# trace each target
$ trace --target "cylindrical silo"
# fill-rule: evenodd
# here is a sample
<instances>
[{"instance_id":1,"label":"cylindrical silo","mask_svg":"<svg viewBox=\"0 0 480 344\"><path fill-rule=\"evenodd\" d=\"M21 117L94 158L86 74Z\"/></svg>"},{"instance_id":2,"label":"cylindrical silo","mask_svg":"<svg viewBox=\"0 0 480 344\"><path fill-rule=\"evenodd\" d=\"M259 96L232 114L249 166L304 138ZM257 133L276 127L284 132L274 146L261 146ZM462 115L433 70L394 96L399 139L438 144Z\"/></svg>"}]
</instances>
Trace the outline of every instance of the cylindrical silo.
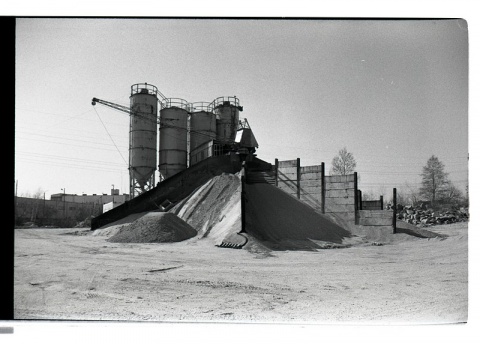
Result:
<instances>
[{"instance_id":1,"label":"cylindrical silo","mask_svg":"<svg viewBox=\"0 0 480 344\"><path fill-rule=\"evenodd\" d=\"M164 180L186 169L187 167L187 136L188 112L189 106L188 102L182 99L174 98L165 99L164 107L160 112L160 132L159 155L159 172Z\"/></svg>"},{"instance_id":2,"label":"cylindrical silo","mask_svg":"<svg viewBox=\"0 0 480 344\"><path fill-rule=\"evenodd\" d=\"M192 111L190 119L190 152L194 151L198 147L205 143L216 139L216 116L211 110L207 103L202 103L192 103Z\"/></svg>"},{"instance_id":3,"label":"cylindrical silo","mask_svg":"<svg viewBox=\"0 0 480 344\"><path fill-rule=\"evenodd\" d=\"M154 187L155 182L155 178L157 151L157 90L155 86L144 83L132 85L131 89L130 104L130 131L129 154L130 184L130 193L133 198L141 193Z\"/></svg>"},{"instance_id":4,"label":"cylindrical silo","mask_svg":"<svg viewBox=\"0 0 480 344\"><path fill-rule=\"evenodd\" d=\"M240 105L238 98L234 97L219 97L212 102L213 111L217 118L216 131L218 141L226 143L234 143L238 127L239 117L239 111L242 111L243 109Z\"/></svg>"}]
</instances>

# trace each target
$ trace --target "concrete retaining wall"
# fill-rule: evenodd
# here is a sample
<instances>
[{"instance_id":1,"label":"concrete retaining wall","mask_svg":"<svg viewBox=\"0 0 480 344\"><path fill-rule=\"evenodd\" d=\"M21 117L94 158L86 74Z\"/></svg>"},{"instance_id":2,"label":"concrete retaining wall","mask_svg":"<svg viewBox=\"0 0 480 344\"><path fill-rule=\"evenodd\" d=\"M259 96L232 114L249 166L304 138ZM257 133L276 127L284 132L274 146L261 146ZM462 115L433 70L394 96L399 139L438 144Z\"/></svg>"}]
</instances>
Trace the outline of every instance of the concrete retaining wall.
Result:
<instances>
[{"instance_id":1,"label":"concrete retaining wall","mask_svg":"<svg viewBox=\"0 0 480 344\"><path fill-rule=\"evenodd\" d=\"M299 198L303 202L315 209L327 213L334 213L339 214L346 219L354 222L356 217L355 212L357 208L356 201L356 185L355 174L344 176L324 176L324 164L309 166L300 166L300 159L295 160L279 161L275 162L278 167L277 172L277 184L280 189L295 197Z\"/></svg>"},{"instance_id":2,"label":"concrete retaining wall","mask_svg":"<svg viewBox=\"0 0 480 344\"><path fill-rule=\"evenodd\" d=\"M393 211L387 210L359 210L358 213L359 217L358 222L359 225L370 226L392 226Z\"/></svg>"},{"instance_id":3,"label":"concrete retaining wall","mask_svg":"<svg viewBox=\"0 0 480 344\"><path fill-rule=\"evenodd\" d=\"M305 166L300 168L300 199L309 205L318 210L322 210L323 195L322 194L322 181L323 175L322 173L323 169L322 165L317 165L313 166Z\"/></svg>"},{"instance_id":4,"label":"concrete retaining wall","mask_svg":"<svg viewBox=\"0 0 480 344\"><path fill-rule=\"evenodd\" d=\"M289 160L285 161L279 161L278 168L278 187L282 190L293 196L297 197L297 160Z\"/></svg>"},{"instance_id":5,"label":"concrete retaining wall","mask_svg":"<svg viewBox=\"0 0 480 344\"><path fill-rule=\"evenodd\" d=\"M325 176L325 213L332 213L341 214L342 217L350 221L355 221L356 201L355 194L356 196L356 187L355 174L350 174L352 175Z\"/></svg>"}]
</instances>

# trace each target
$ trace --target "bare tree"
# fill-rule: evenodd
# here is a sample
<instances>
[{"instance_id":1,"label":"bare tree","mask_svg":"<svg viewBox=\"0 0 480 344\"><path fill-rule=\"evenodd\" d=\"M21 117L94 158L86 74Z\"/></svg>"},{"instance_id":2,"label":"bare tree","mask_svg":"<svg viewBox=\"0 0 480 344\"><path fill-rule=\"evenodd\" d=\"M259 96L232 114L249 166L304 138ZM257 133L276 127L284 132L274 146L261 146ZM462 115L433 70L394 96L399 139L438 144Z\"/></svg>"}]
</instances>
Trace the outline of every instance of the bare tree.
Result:
<instances>
[{"instance_id":1,"label":"bare tree","mask_svg":"<svg viewBox=\"0 0 480 344\"><path fill-rule=\"evenodd\" d=\"M464 201L464 196L461 190L457 187L451 182L449 181L446 186L444 194L444 200L451 204L458 204Z\"/></svg>"},{"instance_id":2,"label":"bare tree","mask_svg":"<svg viewBox=\"0 0 480 344\"><path fill-rule=\"evenodd\" d=\"M444 193L449 183L448 177L448 173L444 172L444 164L434 155L432 155L427 162L427 165L423 167L422 178L422 185L419 191L422 196L431 201L432 206L434 206L436 201L442 198L442 193Z\"/></svg>"},{"instance_id":3,"label":"bare tree","mask_svg":"<svg viewBox=\"0 0 480 344\"><path fill-rule=\"evenodd\" d=\"M405 195L409 202L408 203L412 205L416 205L421 199L420 193L419 192L417 188L411 185L407 182L405 182Z\"/></svg>"},{"instance_id":4,"label":"bare tree","mask_svg":"<svg viewBox=\"0 0 480 344\"><path fill-rule=\"evenodd\" d=\"M35 192L32 198L37 199L43 199L44 197L44 193L45 193L43 189L42 188L38 188Z\"/></svg>"},{"instance_id":5,"label":"bare tree","mask_svg":"<svg viewBox=\"0 0 480 344\"><path fill-rule=\"evenodd\" d=\"M334 157L332 161L332 165L330 173L333 175L343 175L352 174L354 171L356 166L356 162L353 154L347 151L346 147L345 147L339 151L338 155Z\"/></svg>"}]
</instances>

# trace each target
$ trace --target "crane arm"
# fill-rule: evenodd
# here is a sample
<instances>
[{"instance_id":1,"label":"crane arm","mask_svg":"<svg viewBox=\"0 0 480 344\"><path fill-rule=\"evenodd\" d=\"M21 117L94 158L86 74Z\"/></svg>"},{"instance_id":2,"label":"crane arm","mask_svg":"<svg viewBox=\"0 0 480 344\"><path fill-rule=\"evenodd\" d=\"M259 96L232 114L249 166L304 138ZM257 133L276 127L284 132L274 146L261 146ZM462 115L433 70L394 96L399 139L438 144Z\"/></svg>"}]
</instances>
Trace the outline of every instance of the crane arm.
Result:
<instances>
[{"instance_id":1,"label":"crane arm","mask_svg":"<svg viewBox=\"0 0 480 344\"><path fill-rule=\"evenodd\" d=\"M114 103L103 100L97 98L93 98L92 101L92 105L96 105L96 103L98 103L115 109L129 114L130 115L134 115L140 117L141 117L147 120L152 121L159 123L157 120L154 120L150 117L148 117L152 115L150 113L146 113L138 111L132 112L130 108L129 107Z\"/></svg>"},{"instance_id":2,"label":"crane arm","mask_svg":"<svg viewBox=\"0 0 480 344\"><path fill-rule=\"evenodd\" d=\"M98 103L115 109L129 114L130 115L141 117L146 120L154 122L159 124L160 123L158 119L152 119L150 113L143 113L145 112L136 111L132 112L130 108L122 105L96 98L92 98L92 105L95 106L97 102Z\"/></svg>"},{"instance_id":3,"label":"crane arm","mask_svg":"<svg viewBox=\"0 0 480 344\"><path fill-rule=\"evenodd\" d=\"M115 109L126 113L144 118L146 120L154 122L160 125L165 128L169 127L170 128L174 128L179 130L183 130L202 135L211 136L208 134L206 134L201 131L193 130L189 130L186 128L180 127L170 123L162 123L157 117L157 121L148 116L151 114L134 111L136 112L131 112L130 108L119 104L114 103L99 99L94 97L92 100L92 105L94 106L98 103ZM245 121L246 123L246 118Z\"/></svg>"},{"instance_id":4,"label":"crane arm","mask_svg":"<svg viewBox=\"0 0 480 344\"><path fill-rule=\"evenodd\" d=\"M122 105L117 104L103 100L97 98L93 98L92 101L92 105L96 105L96 103L98 103L111 107L120 111L126 112L126 113L130 114L130 108Z\"/></svg>"}]
</instances>

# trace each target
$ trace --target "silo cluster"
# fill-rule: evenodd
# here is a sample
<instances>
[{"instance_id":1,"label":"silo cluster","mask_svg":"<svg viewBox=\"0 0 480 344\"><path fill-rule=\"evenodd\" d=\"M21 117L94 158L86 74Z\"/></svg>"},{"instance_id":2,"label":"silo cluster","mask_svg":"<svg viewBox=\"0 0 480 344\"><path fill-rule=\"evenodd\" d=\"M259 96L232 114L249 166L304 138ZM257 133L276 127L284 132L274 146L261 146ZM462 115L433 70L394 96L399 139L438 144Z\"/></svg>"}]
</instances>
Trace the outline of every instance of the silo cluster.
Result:
<instances>
[{"instance_id":1,"label":"silo cluster","mask_svg":"<svg viewBox=\"0 0 480 344\"><path fill-rule=\"evenodd\" d=\"M239 119L239 111L243 110L239 103L239 99L235 97L220 97L209 103L205 102L188 103L185 99L175 98L164 99L160 113L159 170L162 179L166 179L209 157L227 152L235 140Z\"/></svg>"},{"instance_id":2,"label":"silo cluster","mask_svg":"<svg viewBox=\"0 0 480 344\"><path fill-rule=\"evenodd\" d=\"M157 154L159 159L158 166L161 180L166 179L209 157L222 154L229 151L235 141L239 119L239 111L243 110L239 103L239 99L235 97L220 97L211 102L200 102L190 103L180 98L166 98L158 91L156 87L145 83L133 85L130 100L131 121L130 126L130 158L131 194L138 194L151 188L154 184ZM157 152L157 123L159 126L158 153ZM160 106L159 116L157 111Z\"/></svg>"}]
</instances>

